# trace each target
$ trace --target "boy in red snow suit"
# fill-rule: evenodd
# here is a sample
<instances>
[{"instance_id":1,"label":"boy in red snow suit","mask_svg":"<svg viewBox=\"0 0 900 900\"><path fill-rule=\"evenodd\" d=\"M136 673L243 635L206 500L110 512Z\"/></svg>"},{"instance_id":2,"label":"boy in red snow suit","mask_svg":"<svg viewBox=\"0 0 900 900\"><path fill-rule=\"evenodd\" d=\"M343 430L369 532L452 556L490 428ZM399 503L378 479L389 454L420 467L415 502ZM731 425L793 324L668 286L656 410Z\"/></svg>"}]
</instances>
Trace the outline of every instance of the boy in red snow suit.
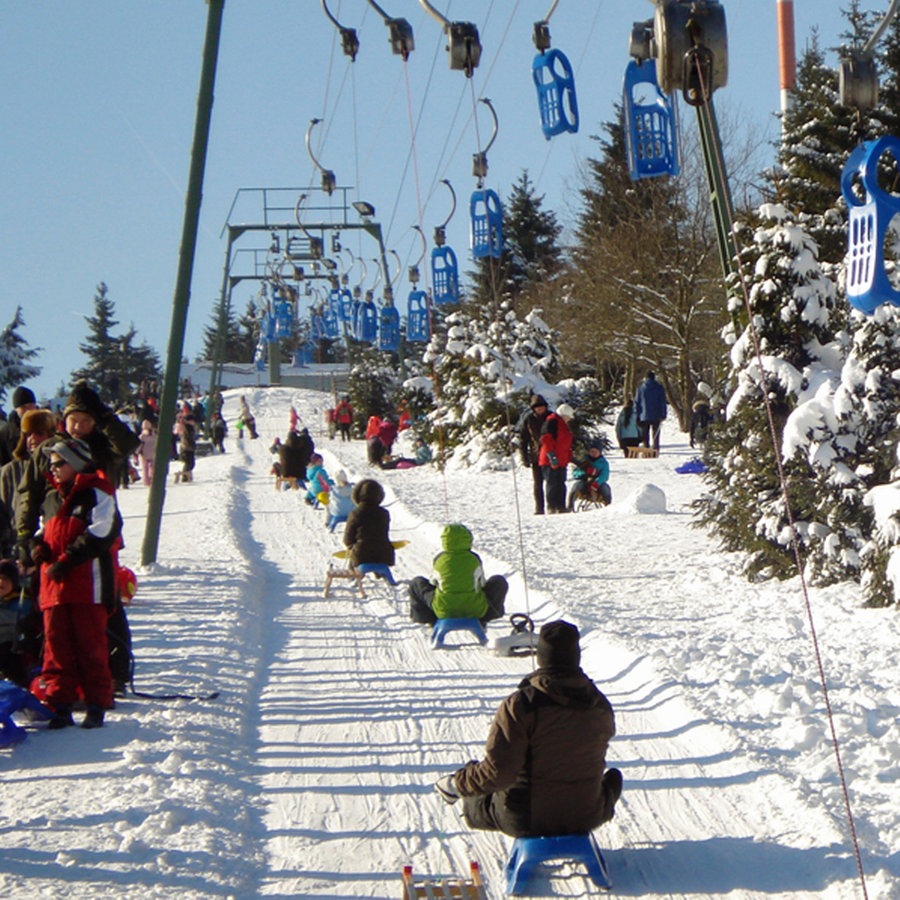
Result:
<instances>
[{"instance_id":1,"label":"boy in red snow suit","mask_svg":"<svg viewBox=\"0 0 900 900\"><path fill-rule=\"evenodd\" d=\"M116 581L114 554L119 544L122 522L116 503L113 484L95 466L87 443L74 439L56 442L42 450L49 459L50 480L54 488L48 495L43 532L38 535L30 556L41 565L39 603L43 615L45 640L42 677L46 690L46 703L56 712L47 727L55 730L74 724L71 709L80 685L88 710L81 727L95 728L103 725L104 710L113 706L113 683L109 668L106 630L108 613L115 601Z\"/></svg>"}]
</instances>

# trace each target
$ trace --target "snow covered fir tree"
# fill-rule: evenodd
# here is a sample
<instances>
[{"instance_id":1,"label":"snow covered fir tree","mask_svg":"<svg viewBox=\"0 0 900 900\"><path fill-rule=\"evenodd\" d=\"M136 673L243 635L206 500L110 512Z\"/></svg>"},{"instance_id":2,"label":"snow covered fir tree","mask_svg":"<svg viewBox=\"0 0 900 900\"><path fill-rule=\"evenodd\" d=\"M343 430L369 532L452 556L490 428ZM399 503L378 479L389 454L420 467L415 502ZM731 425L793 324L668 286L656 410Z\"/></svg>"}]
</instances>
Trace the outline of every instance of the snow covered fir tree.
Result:
<instances>
[{"instance_id":1,"label":"snow covered fir tree","mask_svg":"<svg viewBox=\"0 0 900 900\"><path fill-rule=\"evenodd\" d=\"M17 306L12 319L0 332L0 403L4 400L13 388L39 375L42 368L29 362L40 355L41 347L32 347L19 331L25 324L22 307Z\"/></svg>"}]
</instances>

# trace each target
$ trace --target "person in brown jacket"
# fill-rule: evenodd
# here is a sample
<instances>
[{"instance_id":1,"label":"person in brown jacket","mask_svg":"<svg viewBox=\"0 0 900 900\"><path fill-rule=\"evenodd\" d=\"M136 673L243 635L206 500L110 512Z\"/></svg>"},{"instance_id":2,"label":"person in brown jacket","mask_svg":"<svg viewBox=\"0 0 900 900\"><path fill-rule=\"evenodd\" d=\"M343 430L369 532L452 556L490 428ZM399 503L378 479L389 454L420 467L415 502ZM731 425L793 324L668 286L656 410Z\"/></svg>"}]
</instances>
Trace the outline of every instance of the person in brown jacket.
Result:
<instances>
[{"instance_id":1,"label":"person in brown jacket","mask_svg":"<svg viewBox=\"0 0 900 900\"><path fill-rule=\"evenodd\" d=\"M389 536L390 522L390 512L380 505L385 497L384 489L380 483L372 479L363 479L354 486L351 496L356 506L348 515L343 538L345 546L349 549L349 560L354 567L364 564L384 564L391 567L395 564L395 552Z\"/></svg>"},{"instance_id":2,"label":"person in brown jacket","mask_svg":"<svg viewBox=\"0 0 900 900\"><path fill-rule=\"evenodd\" d=\"M470 828L503 832L513 837L566 835L588 832L611 819L623 786L620 770L606 767L606 750L616 730L612 705L580 668L579 631L573 624L559 620L543 625L537 644L537 667L498 708L487 738L484 760L471 762L455 772L438 780L436 790L448 804L463 798L462 815Z\"/></svg>"}]
</instances>

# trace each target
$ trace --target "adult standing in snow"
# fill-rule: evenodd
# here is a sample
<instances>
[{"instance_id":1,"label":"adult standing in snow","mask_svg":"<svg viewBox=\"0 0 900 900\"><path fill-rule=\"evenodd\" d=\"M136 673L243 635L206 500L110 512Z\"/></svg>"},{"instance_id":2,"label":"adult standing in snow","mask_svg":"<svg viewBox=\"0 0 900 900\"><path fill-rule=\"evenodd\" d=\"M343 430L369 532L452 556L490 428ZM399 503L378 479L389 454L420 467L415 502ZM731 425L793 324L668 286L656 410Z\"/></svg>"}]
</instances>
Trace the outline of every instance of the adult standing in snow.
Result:
<instances>
[{"instance_id":1,"label":"adult standing in snow","mask_svg":"<svg viewBox=\"0 0 900 900\"><path fill-rule=\"evenodd\" d=\"M351 428L353 420L353 410L349 396L344 396L334 409L334 418L336 426L340 432L342 441L351 441Z\"/></svg>"},{"instance_id":2,"label":"adult standing in snow","mask_svg":"<svg viewBox=\"0 0 900 900\"><path fill-rule=\"evenodd\" d=\"M21 421L26 412L37 409L36 397L31 389L20 385L13 392L11 399L12 410L6 419L0 423L0 465L4 465L12 460L21 435Z\"/></svg>"},{"instance_id":3,"label":"adult standing in snow","mask_svg":"<svg viewBox=\"0 0 900 900\"><path fill-rule=\"evenodd\" d=\"M548 404L542 395L534 394L530 400L530 410L521 417L519 425L520 451L522 462L525 467L531 469L533 480L534 511L535 515L543 515L545 511L544 476L542 468L539 461L541 430L549 412Z\"/></svg>"},{"instance_id":4,"label":"adult standing in snow","mask_svg":"<svg viewBox=\"0 0 900 900\"><path fill-rule=\"evenodd\" d=\"M568 424L574 416L574 411L569 404L562 403L554 413L549 413L542 427L540 441L539 461L542 471L546 492L547 511L551 514L564 513L568 511L566 501L566 474L568 465L572 459L572 450L573 436Z\"/></svg>"},{"instance_id":5,"label":"adult standing in snow","mask_svg":"<svg viewBox=\"0 0 900 900\"><path fill-rule=\"evenodd\" d=\"M660 428L667 415L667 402L664 388L657 382L654 371L648 371L645 379L636 391L634 401L638 422L643 432L643 446L652 447L658 452L660 445Z\"/></svg>"},{"instance_id":6,"label":"adult standing in snow","mask_svg":"<svg viewBox=\"0 0 900 900\"><path fill-rule=\"evenodd\" d=\"M257 439L259 436L256 429L256 421L250 409L246 398L242 395L240 398L240 413L238 421L240 427L246 427L250 434L251 439Z\"/></svg>"},{"instance_id":7,"label":"adult standing in snow","mask_svg":"<svg viewBox=\"0 0 900 900\"><path fill-rule=\"evenodd\" d=\"M552 836L585 833L612 819L622 788L622 774L615 768L606 769L606 751L616 729L612 705L580 668L579 629L560 619L541 627L536 650L538 666L498 708L489 731L483 761L473 761L437 781L436 790L448 804L463 798L463 817L470 828L503 832L511 836Z\"/></svg>"}]
</instances>

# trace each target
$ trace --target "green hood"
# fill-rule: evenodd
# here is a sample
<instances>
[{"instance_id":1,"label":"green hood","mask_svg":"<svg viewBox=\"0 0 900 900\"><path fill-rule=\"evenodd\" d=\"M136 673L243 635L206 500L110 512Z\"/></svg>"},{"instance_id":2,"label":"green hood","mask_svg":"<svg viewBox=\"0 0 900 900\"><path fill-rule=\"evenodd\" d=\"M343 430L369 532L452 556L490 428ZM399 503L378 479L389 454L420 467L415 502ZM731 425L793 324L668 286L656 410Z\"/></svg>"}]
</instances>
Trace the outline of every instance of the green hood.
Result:
<instances>
[{"instance_id":1,"label":"green hood","mask_svg":"<svg viewBox=\"0 0 900 900\"><path fill-rule=\"evenodd\" d=\"M471 549L473 538L472 534L468 528L464 525L459 523L454 523L446 526L443 530L441 537L442 546L445 551L463 551Z\"/></svg>"}]
</instances>

